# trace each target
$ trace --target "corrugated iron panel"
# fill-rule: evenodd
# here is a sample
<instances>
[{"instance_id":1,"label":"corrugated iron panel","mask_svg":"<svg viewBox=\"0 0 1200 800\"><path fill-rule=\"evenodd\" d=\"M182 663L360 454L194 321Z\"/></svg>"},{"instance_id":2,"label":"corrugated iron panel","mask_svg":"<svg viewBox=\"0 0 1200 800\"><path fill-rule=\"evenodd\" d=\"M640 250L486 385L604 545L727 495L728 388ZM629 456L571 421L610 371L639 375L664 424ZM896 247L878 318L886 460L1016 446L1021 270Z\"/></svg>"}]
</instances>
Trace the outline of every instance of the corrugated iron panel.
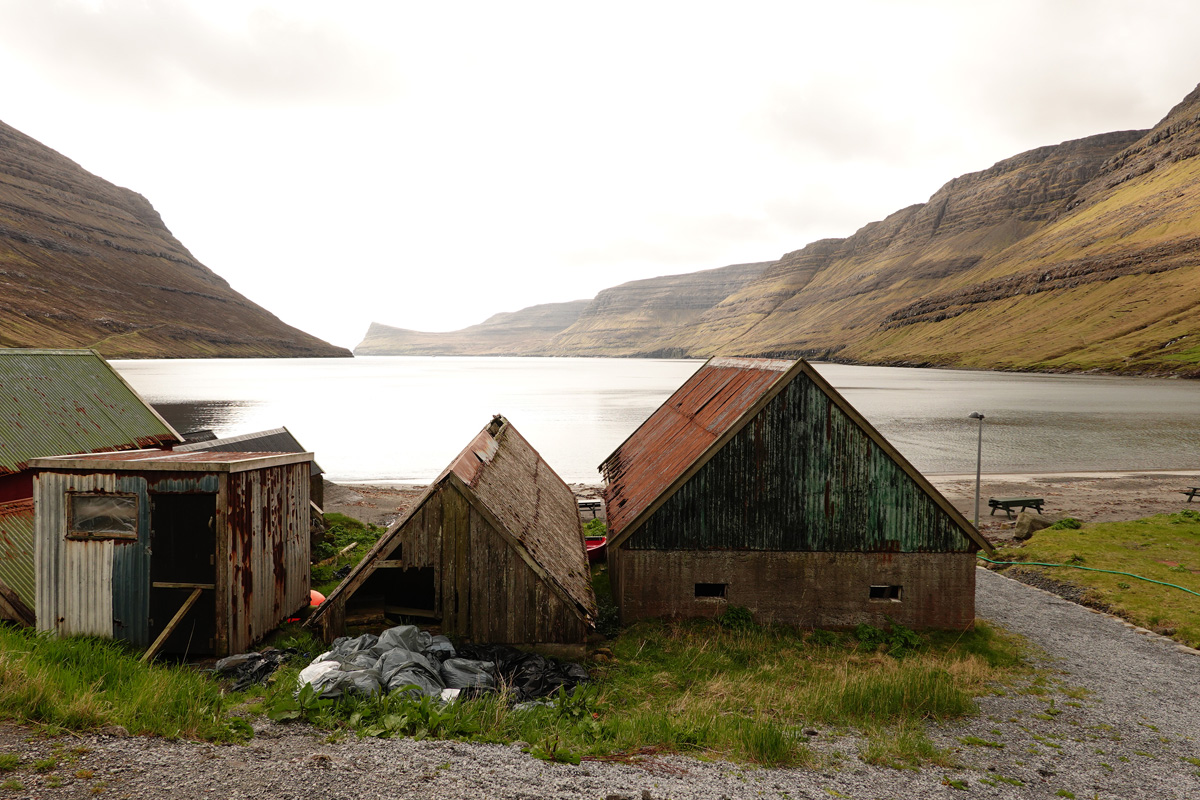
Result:
<instances>
[{"instance_id":1,"label":"corrugated iron panel","mask_svg":"<svg viewBox=\"0 0 1200 800\"><path fill-rule=\"evenodd\" d=\"M228 631L230 652L239 652L277 626L307 601L309 587L309 462L300 463L238 473L229 478L229 509L227 520L229 542L230 616Z\"/></svg>"},{"instance_id":2,"label":"corrugated iron panel","mask_svg":"<svg viewBox=\"0 0 1200 800\"><path fill-rule=\"evenodd\" d=\"M33 460L30 466L40 469L79 469L121 471L156 471L225 472L263 468L278 464L310 462L312 453L248 452L179 452L153 450L134 450L45 457Z\"/></svg>"},{"instance_id":3,"label":"corrugated iron panel","mask_svg":"<svg viewBox=\"0 0 1200 800\"><path fill-rule=\"evenodd\" d=\"M632 549L687 549L702 550L930 552L973 551L976 546L963 536L960 528L916 480L804 373L797 375L648 519L628 543Z\"/></svg>"},{"instance_id":4,"label":"corrugated iron panel","mask_svg":"<svg viewBox=\"0 0 1200 800\"><path fill-rule=\"evenodd\" d=\"M63 620L58 632L63 635L91 635L109 638L114 636L113 581L113 540L65 541L64 546L63 569L60 587L62 602L59 615Z\"/></svg>"},{"instance_id":5,"label":"corrugated iron panel","mask_svg":"<svg viewBox=\"0 0 1200 800\"><path fill-rule=\"evenodd\" d=\"M35 562L38 629L68 634L100 635L124 639L142 647L148 644L148 593L150 546L149 502L144 478L106 473L82 474L42 472L35 478ZM67 538L70 494L96 492L136 495L138 504L138 540L73 540Z\"/></svg>"},{"instance_id":6,"label":"corrugated iron panel","mask_svg":"<svg viewBox=\"0 0 1200 800\"><path fill-rule=\"evenodd\" d=\"M181 437L93 350L33 350L0 348L0 469L0 473L20 471L30 459L61 454L150 447L181 441Z\"/></svg>"},{"instance_id":7,"label":"corrugated iron panel","mask_svg":"<svg viewBox=\"0 0 1200 800\"><path fill-rule=\"evenodd\" d=\"M672 483L691 467L709 447L743 417L796 362L768 359L738 359L714 358L705 364L647 419L600 467L607 485L605 496L608 529L615 535L620 533L668 489Z\"/></svg>"},{"instance_id":8,"label":"corrugated iron panel","mask_svg":"<svg viewBox=\"0 0 1200 800\"><path fill-rule=\"evenodd\" d=\"M307 451L290 432L285 426L264 431L194 442L173 447L173 452L272 452L303 453ZM316 476L324 472L314 460L311 464L310 474Z\"/></svg>"},{"instance_id":9,"label":"corrugated iron panel","mask_svg":"<svg viewBox=\"0 0 1200 800\"><path fill-rule=\"evenodd\" d=\"M30 499L0 505L0 581L11 589L32 610L36 604L36 588L34 562L34 502Z\"/></svg>"}]
</instances>

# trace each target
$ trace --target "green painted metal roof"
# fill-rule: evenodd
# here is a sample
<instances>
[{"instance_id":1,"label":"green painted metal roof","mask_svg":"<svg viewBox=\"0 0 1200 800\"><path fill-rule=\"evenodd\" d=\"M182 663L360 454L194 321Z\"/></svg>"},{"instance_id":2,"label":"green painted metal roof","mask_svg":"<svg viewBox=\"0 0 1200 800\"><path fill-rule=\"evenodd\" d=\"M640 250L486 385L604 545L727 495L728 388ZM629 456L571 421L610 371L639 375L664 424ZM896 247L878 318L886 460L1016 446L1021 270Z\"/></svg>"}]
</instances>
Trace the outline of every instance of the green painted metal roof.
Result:
<instances>
[{"instance_id":1,"label":"green painted metal roof","mask_svg":"<svg viewBox=\"0 0 1200 800\"><path fill-rule=\"evenodd\" d=\"M0 475L21 471L30 459L39 457L158 446L182 440L180 436L145 402L103 358L91 350L0 349Z\"/></svg>"}]
</instances>

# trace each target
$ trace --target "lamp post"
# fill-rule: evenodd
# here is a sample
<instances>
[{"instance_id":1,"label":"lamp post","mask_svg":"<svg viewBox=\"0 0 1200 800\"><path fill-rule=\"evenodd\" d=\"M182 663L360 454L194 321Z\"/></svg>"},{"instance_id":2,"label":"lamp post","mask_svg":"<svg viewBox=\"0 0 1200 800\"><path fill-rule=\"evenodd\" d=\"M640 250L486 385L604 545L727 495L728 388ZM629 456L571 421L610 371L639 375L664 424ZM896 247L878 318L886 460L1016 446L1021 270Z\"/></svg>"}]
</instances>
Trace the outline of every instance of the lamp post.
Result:
<instances>
[{"instance_id":1,"label":"lamp post","mask_svg":"<svg viewBox=\"0 0 1200 800\"><path fill-rule=\"evenodd\" d=\"M982 413L976 412L972 412L967 418L979 420L978 437L977 462L975 498L974 525L977 531L979 527L980 491L981 463L982 449L982 425L985 417Z\"/></svg>"}]
</instances>

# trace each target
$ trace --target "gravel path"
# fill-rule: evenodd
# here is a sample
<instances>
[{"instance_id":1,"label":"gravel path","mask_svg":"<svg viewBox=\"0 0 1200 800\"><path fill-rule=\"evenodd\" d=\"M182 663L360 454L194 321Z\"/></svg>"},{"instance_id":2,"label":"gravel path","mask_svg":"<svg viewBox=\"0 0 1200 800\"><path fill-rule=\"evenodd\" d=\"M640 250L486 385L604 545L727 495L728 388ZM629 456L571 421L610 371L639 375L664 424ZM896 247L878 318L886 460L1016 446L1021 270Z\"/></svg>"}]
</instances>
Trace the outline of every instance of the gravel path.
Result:
<instances>
[{"instance_id":1,"label":"gravel path","mask_svg":"<svg viewBox=\"0 0 1200 800\"><path fill-rule=\"evenodd\" d=\"M57 751L61 764L53 773L39 774L27 767L0 777L19 780L26 789L0 789L0 797L121 797L321 799L410 798L597 798L603 800L661 798L970 798L1200 798L1200 657L1167 640L991 572L978 570L978 615L1023 636L1050 655L1038 658L1045 670L1039 686L981 699L982 715L966 722L931 727L930 736L938 746L954 748L957 768L925 767L916 772L868 766L856 758L860 742L853 734L822 730L811 742L815 749L844 756L836 770L767 770L681 757L652 759L637 765L585 762L579 767L541 763L512 747L369 739L329 743L308 727L261 722L249 746L223 746L110 736L57 739L31 738L27 729L0 725L0 753L20 753L26 765Z\"/></svg>"}]
</instances>

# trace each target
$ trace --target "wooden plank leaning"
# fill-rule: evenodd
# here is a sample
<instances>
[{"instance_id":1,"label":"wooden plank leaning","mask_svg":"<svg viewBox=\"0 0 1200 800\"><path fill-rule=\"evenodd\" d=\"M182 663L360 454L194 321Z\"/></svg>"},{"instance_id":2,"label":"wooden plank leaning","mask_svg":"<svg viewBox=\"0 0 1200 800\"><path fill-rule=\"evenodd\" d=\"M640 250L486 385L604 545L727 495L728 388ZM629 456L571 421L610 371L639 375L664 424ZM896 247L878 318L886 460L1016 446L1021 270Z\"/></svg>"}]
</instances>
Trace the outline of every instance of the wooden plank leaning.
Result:
<instances>
[{"instance_id":1,"label":"wooden plank leaning","mask_svg":"<svg viewBox=\"0 0 1200 800\"><path fill-rule=\"evenodd\" d=\"M192 592L164 629L139 660L143 663L149 661L158 651L186 614L195 604L203 589L197 586Z\"/></svg>"}]
</instances>

